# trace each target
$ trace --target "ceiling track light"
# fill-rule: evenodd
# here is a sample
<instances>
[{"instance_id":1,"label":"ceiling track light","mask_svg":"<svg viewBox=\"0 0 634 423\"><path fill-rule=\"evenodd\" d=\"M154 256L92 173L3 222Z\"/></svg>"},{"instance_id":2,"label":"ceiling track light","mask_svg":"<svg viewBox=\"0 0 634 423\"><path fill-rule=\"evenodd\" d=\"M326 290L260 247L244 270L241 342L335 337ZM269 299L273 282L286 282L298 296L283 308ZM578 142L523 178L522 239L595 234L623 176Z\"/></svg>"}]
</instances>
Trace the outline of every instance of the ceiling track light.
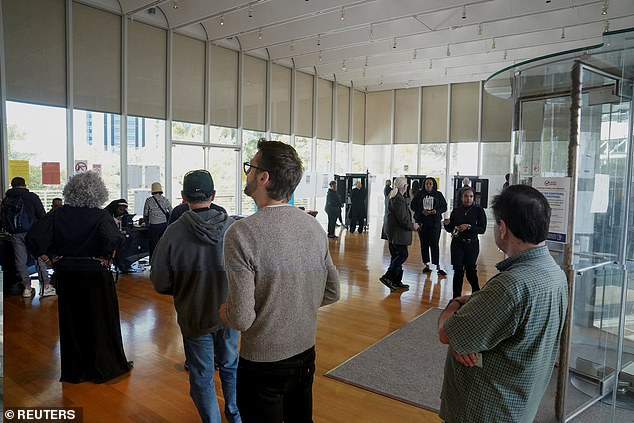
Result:
<instances>
[{"instance_id":1,"label":"ceiling track light","mask_svg":"<svg viewBox=\"0 0 634 423\"><path fill-rule=\"evenodd\" d=\"M320 34L318 34L317 42L317 46L321 46L321 43Z\"/></svg>"},{"instance_id":2,"label":"ceiling track light","mask_svg":"<svg viewBox=\"0 0 634 423\"><path fill-rule=\"evenodd\" d=\"M346 62L344 59L342 65L342 70L345 71L347 70L346 63Z\"/></svg>"},{"instance_id":3,"label":"ceiling track light","mask_svg":"<svg viewBox=\"0 0 634 423\"><path fill-rule=\"evenodd\" d=\"M461 18L463 19L466 19L467 15L466 14L466 5L463 5L462 8L462 14Z\"/></svg>"},{"instance_id":4,"label":"ceiling track light","mask_svg":"<svg viewBox=\"0 0 634 423\"><path fill-rule=\"evenodd\" d=\"M369 36L372 37L374 36L373 28L373 24L371 22L370 27Z\"/></svg>"},{"instance_id":5,"label":"ceiling track light","mask_svg":"<svg viewBox=\"0 0 634 423\"><path fill-rule=\"evenodd\" d=\"M343 6L341 9L340 20L343 21L345 20L345 11Z\"/></svg>"},{"instance_id":6,"label":"ceiling track light","mask_svg":"<svg viewBox=\"0 0 634 423\"><path fill-rule=\"evenodd\" d=\"M507 50L504 50L503 59L504 60L506 60L508 55Z\"/></svg>"},{"instance_id":7,"label":"ceiling track light","mask_svg":"<svg viewBox=\"0 0 634 423\"><path fill-rule=\"evenodd\" d=\"M367 67L368 65L368 58L366 55L365 60L364 67Z\"/></svg>"},{"instance_id":8,"label":"ceiling track light","mask_svg":"<svg viewBox=\"0 0 634 423\"><path fill-rule=\"evenodd\" d=\"M319 56L318 57L320 62L322 62L323 58L322 55L322 51L320 50L319 52Z\"/></svg>"},{"instance_id":9,"label":"ceiling track light","mask_svg":"<svg viewBox=\"0 0 634 423\"><path fill-rule=\"evenodd\" d=\"M603 31L605 34L605 32L609 32L610 24L609 20L606 20L605 23Z\"/></svg>"},{"instance_id":10,"label":"ceiling track light","mask_svg":"<svg viewBox=\"0 0 634 423\"><path fill-rule=\"evenodd\" d=\"M429 61L429 69L432 69L433 67L433 63L431 58Z\"/></svg>"},{"instance_id":11,"label":"ceiling track light","mask_svg":"<svg viewBox=\"0 0 634 423\"><path fill-rule=\"evenodd\" d=\"M491 47L492 49L496 49L496 39L494 38L492 39L492 43Z\"/></svg>"},{"instance_id":12,"label":"ceiling track light","mask_svg":"<svg viewBox=\"0 0 634 423\"><path fill-rule=\"evenodd\" d=\"M478 34L480 37L483 33L483 26L481 22L478 26Z\"/></svg>"},{"instance_id":13,"label":"ceiling track light","mask_svg":"<svg viewBox=\"0 0 634 423\"><path fill-rule=\"evenodd\" d=\"M392 48L395 49L397 48L397 41L396 36L393 41L393 43Z\"/></svg>"},{"instance_id":14,"label":"ceiling track light","mask_svg":"<svg viewBox=\"0 0 634 423\"><path fill-rule=\"evenodd\" d=\"M174 8L172 9L178 9L179 7L179 2L178 0L174 0L173 3L172 7Z\"/></svg>"},{"instance_id":15,"label":"ceiling track light","mask_svg":"<svg viewBox=\"0 0 634 423\"><path fill-rule=\"evenodd\" d=\"M294 52L295 47L294 40L292 40L290 46L290 51L293 52Z\"/></svg>"},{"instance_id":16,"label":"ceiling track light","mask_svg":"<svg viewBox=\"0 0 634 423\"><path fill-rule=\"evenodd\" d=\"M603 15L607 15L608 11L608 0L604 0L603 3L601 14Z\"/></svg>"},{"instance_id":17,"label":"ceiling track light","mask_svg":"<svg viewBox=\"0 0 634 423\"><path fill-rule=\"evenodd\" d=\"M448 43L446 50L446 55L447 57L451 56L450 46Z\"/></svg>"},{"instance_id":18,"label":"ceiling track light","mask_svg":"<svg viewBox=\"0 0 634 423\"><path fill-rule=\"evenodd\" d=\"M566 37L565 32L565 27L562 27L561 30L561 34L560 38L563 39L567 38Z\"/></svg>"},{"instance_id":19,"label":"ceiling track light","mask_svg":"<svg viewBox=\"0 0 634 423\"><path fill-rule=\"evenodd\" d=\"M409 88L409 81L406 81L404 85L406 89Z\"/></svg>"},{"instance_id":20,"label":"ceiling track light","mask_svg":"<svg viewBox=\"0 0 634 423\"><path fill-rule=\"evenodd\" d=\"M220 21L220 25L223 26L224 26L224 15L225 14L221 15Z\"/></svg>"},{"instance_id":21,"label":"ceiling track light","mask_svg":"<svg viewBox=\"0 0 634 423\"><path fill-rule=\"evenodd\" d=\"M447 75L448 71L447 73L447 67L445 67L444 74L446 77Z\"/></svg>"},{"instance_id":22,"label":"ceiling track light","mask_svg":"<svg viewBox=\"0 0 634 423\"><path fill-rule=\"evenodd\" d=\"M365 77L366 77L366 70L364 67L362 76Z\"/></svg>"},{"instance_id":23,"label":"ceiling track light","mask_svg":"<svg viewBox=\"0 0 634 423\"><path fill-rule=\"evenodd\" d=\"M249 18L253 18L253 5L251 4L249 4L248 9L248 16Z\"/></svg>"},{"instance_id":24,"label":"ceiling track light","mask_svg":"<svg viewBox=\"0 0 634 423\"><path fill-rule=\"evenodd\" d=\"M416 60L417 58L417 51L418 50L414 49L412 60Z\"/></svg>"},{"instance_id":25,"label":"ceiling track light","mask_svg":"<svg viewBox=\"0 0 634 423\"><path fill-rule=\"evenodd\" d=\"M262 32L262 28L260 28L258 32L258 39L262 40L263 36Z\"/></svg>"}]
</instances>

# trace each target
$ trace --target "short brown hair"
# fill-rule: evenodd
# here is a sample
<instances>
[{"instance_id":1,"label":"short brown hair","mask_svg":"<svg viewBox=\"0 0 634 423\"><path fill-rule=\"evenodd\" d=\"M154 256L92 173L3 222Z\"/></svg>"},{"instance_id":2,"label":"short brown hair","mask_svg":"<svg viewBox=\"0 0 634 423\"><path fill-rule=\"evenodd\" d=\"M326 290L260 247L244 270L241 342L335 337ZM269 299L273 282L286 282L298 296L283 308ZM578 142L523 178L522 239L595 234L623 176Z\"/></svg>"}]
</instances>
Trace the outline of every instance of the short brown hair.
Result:
<instances>
[{"instance_id":1,"label":"short brown hair","mask_svg":"<svg viewBox=\"0 0 634 423\"><path fill-rule=\"evenodd\" d=\"M257 147L260 153L260 159L258 165L269 172L269 182L267 188L267 192L270 198L277 200L290 200L303 175L303 167L302 162L293 146L277 141L267 141L262 139L258 141Z\"/></svg>"}]
</instances>

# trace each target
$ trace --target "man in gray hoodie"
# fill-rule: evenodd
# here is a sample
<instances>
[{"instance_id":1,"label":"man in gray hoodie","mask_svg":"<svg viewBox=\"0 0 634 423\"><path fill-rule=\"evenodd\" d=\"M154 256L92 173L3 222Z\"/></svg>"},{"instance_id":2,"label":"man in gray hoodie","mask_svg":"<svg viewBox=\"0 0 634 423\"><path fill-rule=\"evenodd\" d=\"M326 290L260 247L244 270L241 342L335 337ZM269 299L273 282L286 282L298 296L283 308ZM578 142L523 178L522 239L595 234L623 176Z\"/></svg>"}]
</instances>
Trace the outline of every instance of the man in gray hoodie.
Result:
<instances>
[{"instance_id":1,"label":"man in gray hoodie","mask_svg":"<svg viewBox=\"0 0 634 423\"><path fill-rule=\"evenodd\" d=\"M221 423L221 418L214 385L214 354L217 359L225 404L225 416L230 423L241 422L236 402L236 384L238 360L238 332L228 327L221 321L218 310L227 298L227 278L224 266L223 249L224 232L235 221L226 214L210 207L215 195L213 179L207 170L195 170L185 174L182 194L191 208L175 222L169 226L157 245L151 260L151 279L158 293L173 295L178 321L183 336L185 355L189 367L190 394L198 410L203 422Z\"/></svg>"}]
</instances>

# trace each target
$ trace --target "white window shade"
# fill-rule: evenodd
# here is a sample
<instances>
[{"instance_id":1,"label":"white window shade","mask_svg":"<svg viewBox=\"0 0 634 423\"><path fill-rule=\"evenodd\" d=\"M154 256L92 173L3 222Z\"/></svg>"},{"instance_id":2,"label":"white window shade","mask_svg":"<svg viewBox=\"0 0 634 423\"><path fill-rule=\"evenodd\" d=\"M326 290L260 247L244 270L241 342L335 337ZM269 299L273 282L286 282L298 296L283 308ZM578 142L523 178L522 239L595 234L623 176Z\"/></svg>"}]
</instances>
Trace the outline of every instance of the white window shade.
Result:
<instances>
[{"instance_id":1,"label":"white window shade","mask_svg":"<svg viewBox=\"0 0 634 423\"><path fill-rule=\"evenodd\" d=\"M489 94L483 89L482 128L482 142L509 142L511 138L513 109L513 101L509 99L505 99Z\"/></svg>"},{"instance_id":2,"label":"white window shade","mask_svg":"<svg viewBox=\"0 0 634 423\"><path fill-rule=\"evenodd\" d=\"M391 144L391 118L393 110L393 91L380 91L367 94L367 110L366 133L366 145L370 145Z\"/></svg>"},{"instance_id":3,"label":"white window shade","mask_svg":"<svg viewBox=\"0 0 634 423\"><path fill-rule=\"evenodd\" d=\"M451 112L450 119L451 123L450 134L450 142L474 142L478 141L479 103L479 95L480 83L475 82L471 83L451 84Z\"/></svg>"},{"instance_id":4,"label":"white window shade","mask_svg":"<svg viewBox=\"0 0 634 423\"><path fill-rule=\"evenodd\" d=\"M276 133L285 134L290 134L290 115L291 93L291 69L277 64L272 64L271 110L271 130Z\"/></svg>"},{"instance_id":5,"label":"white window shade","mask_svg":"<svg viewBox=\"0 0 634 423\"><path fill-rule=\"evenodd\" d=\"M205 47L205 42L174 33L172 54L173 62L172 85L172 119L178 121L203 124L205 107L204 101Z\"/></svg>"},{"instance_id":6,"label":"white window shade","mask_svg":"<svg viewBox=\"0 0 634 423\"><path fill-rule=\"evenodd\" d=\"M2 2L2 11L4 27L5 67L7 100L19 101L54 106L66 106L66 64L65 1L61 0L12 0Z\"/></svg>"},{"instance_id":7,"label":"white window shade","mask_svg":"<svg viewBox=\"0 0 634 423\"><path fill-rule=\"evenodd\" d=\"M312 122L313 114L313 76L300 72L296 72L296 88L295 92L296 98L296 124L295 133L300 136L309 137L313 137L313 126Z\"/></svg>"},{"instance_id":8,"label":"white window shade","mask_svg":"<svg viewBox=\"0 0 634 423\"><path fill-rule=\"evenodd\" d=\"M128 23L128 115L162 119L166 119L166 76L167 50L167 36L166 31L155 27L134 21Z\"/></svg>"},{"instance_id":9,"label":"white window shade","mask_svg":"<svg viewBox=\"0 0 634 423\"><path fill-rule=\"evenodd\" d=\"M353 97L353 106L352 135L353 143L359 145L363 145L365 142L365 95L362 91L354 90Z\"/></svg>"},{"instance_id":10,"label":"white window shade","mask_svg":"<svg viewBox=\"0 0 634 423\"><path fill-rule=\"evenodd\" d=\"M244 55L243 78L242 88L243 90L243 128L258 131L265 131L266 121L265 123L266 113L266 79L267 73L265 61L248 55Z\"/></svg>"},{"instance_id":11,"label":"white window shade","mask_svg":"<svg viewBox=\"0 0 634 423\"><path fill-rule=\"evenodd\" d=\"M110 13L77 3L73 3L73 39L74 49L73 53L74 99L76 108L94 111L113 113L121 113L121 17Z\"/></svg>"},{"instance_id":12,"label":"white window shade","mask_svg":"<svg viewBox=\"0 0 634 423\"><path fill-rule=\"evenodd\" d=\"M447 85L441 85L437 86L429 86L423 87L422 102L422 143L445 143L447 140L447 123L448 115L447 111L448 103L448 89Z\"/></svg>"},{"instance_id":13,"label":"white window shade","mask_svg":"<svg viewBox=\"0 0 634 423\"><path fill-rule=\"evenodd\" d=\"M335 139L339 141L348 141L349 139L348 133L349 125L349 107L350 97L349 99L350 92L348 87L337 84L337 98Z\"/></svg>"},{"instance_id":14,"label":"white window shade","mask_svg":"<svg viewBox=\"0 0 634 423\"><path fill-rule=\"evenodd\" d=\"M237 128L238 88L238 52L220 47L215 46L211 46L210 86L211 106L211 115L210 120L212 125Z\"/></svg>"},{"instance_id":15,"label":"white window shade","mask_svg":"<svg viewBox=\"0 0 634 423\"><path fill-rule=\"evenodd\" d=\"M332 140L332 82L318 78L318 97L317 120L317 138Z\"/></svg>"},{"instance_id":16,"label":"white window shade","mask_svg":"<svg viewBox=\"0 0 634 423\"><path fill-rule=\"evenodd\" d=\"M395 99L395 144L418 144L418 127L419 105L419 88L411 88L409 89L402 89L396 90Z\"/></svg>"}]
</instances>

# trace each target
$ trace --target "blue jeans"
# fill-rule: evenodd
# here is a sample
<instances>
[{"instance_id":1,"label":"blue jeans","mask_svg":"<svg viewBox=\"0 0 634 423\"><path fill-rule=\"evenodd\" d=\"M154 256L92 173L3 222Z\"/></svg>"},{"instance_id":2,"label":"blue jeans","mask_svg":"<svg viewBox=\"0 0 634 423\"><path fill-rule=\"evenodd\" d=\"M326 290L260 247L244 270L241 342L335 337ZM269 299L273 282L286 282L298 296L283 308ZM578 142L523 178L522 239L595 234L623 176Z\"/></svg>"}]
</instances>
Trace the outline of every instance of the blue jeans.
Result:
<instances>
[{"instance_id":1,"label":"blue jeans","mask_svg":"<svg viewBox=\"0 0 634 423\"><path fill-rule=\"evenodd\" d=\"M190 394L204 423L221 423L221 418L214 383L214 350L219 366L219 372L225 404L225 416L230 423L241 423L236 400L236 385L238 361L238 332L232 329L220 329L212 333L195 338L184 337L184 347L186 358L189 368Z\"/></svg>"}]
</instances>

